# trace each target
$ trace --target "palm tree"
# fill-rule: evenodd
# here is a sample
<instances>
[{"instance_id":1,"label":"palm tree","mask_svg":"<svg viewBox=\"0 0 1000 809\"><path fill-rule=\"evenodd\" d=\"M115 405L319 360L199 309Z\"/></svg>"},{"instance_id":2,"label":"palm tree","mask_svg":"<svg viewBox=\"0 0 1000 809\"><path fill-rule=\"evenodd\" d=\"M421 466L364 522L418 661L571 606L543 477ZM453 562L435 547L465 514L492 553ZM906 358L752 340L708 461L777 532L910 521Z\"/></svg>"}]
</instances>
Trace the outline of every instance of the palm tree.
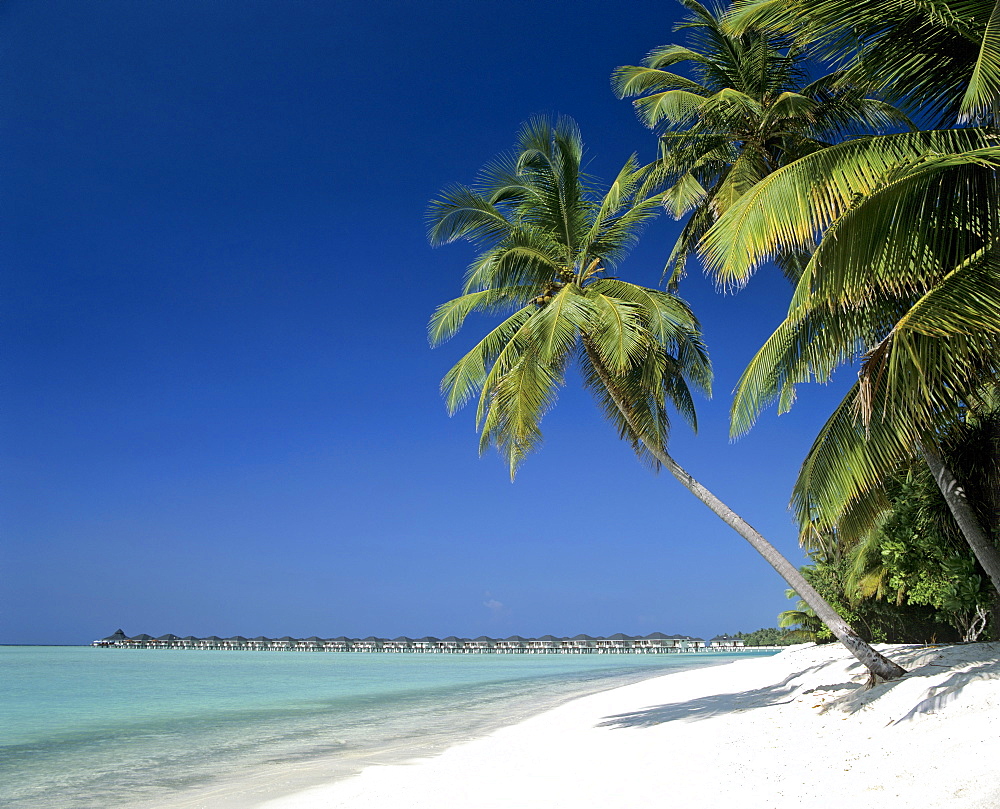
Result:
<instances>
[{"instance_id":1,"label":"palm tree","mask_svg":"<svg viewBox=\"0 0 1000 809\"><path fill-rule=\"evenodd\" d=\"M554 123L536 118L522 129L515 152L485 167L477 187L451 186L430 204L430 237L434 245L465 239L484 249L468 270L463 295L440 306L430 321L430 341L435 345L455 334L472 311L512 312L450 370L441 385L451 412L479 394L477 417L483 451L494 445L506 459L513 475L525 457L541 440L540 420L555 402L556 390L575 359L585 387L592 391L607 417L642 457L669 470L681 483L754 546L876 678L891 679L906 673L862 640L768 541L679 466L667 452L668 402L694 427L695 417L689 385L708 390L711 370L695 319L685 303L672 294L624 282L609 274L637 238L640 227L657 214L663 194L647 195L655 178L632 157L602 195L582 173L583 144L576 125L567 118Z\"/></svg>"},{"instance_id":2,"label":"palm tree","mask_svg":"<svg viewBox=\"0 0 1000 809\"><path fill-rule=\"evenodd\" d=\"M689 45L670 45L654 49L639 66L621 66L611 78L618 97L638 97L633 103L641 122L660 133L660 155L655 168L668 188L663 205L677 218L688 217L666 266L673 285L682 277L687 258L702 235L747 190L778 167L851 136L910 124L904 116L887 103L869 98L837 73L806 83L807 67L803 51L788 47L787 38L748 27L734 35L723 28L724 17L693 0L680 0L690 13L675 29L686 33ZM800 250L781 254L776 261L790 278L796 280L809 253ZM689 65L693 79L672 71L679 65Z\"/></svg>"},{"instance_id":3,"label":"palm tree","mask_svg":"<svg viewBox=\"0 0 1000 809\"><path fill-rule=\"evenodd\" d=\"M747 29L768 30L772 36L789 35L802 47L844 65L846 78L856 84L869 87L920 118L944 126L960 121L996 122L1000 97L1000 17L994 0L937 0L933 2L884 0L737 0L734 12L727 18L726 30L735 35Z\"/></svg>"},{"instance_id":4,"label":"palm tree","mask_svg":"<svg viewBox=\"0 0 1000 809\"><path fill-rule=\"evenodd\" d=\"M1000 216L995 201L1000 190L1000 147L989 129L963 129L874 137L832 147L777 171L744 195L701 241L707 265L722 278L745 278L766 258L792 246L811 244L817 232L824 234L797 287L786 318L753 359L739 382L733 406L734 432L746 430L763 407L776 400L782 410L792 405L795 385L813 379L825 381L840 364L861 357L859 381L824 426L802 468L793 499L802 527L815 522L855 536L869 529L884 503L880 490L886 478L918 453L926 459L976 556L1000 591L1000 554L977 522L960 486L940 457L940 437L963 420L1000 381Z\"/></svg>"},{"instance_id":5,"label":"palm tree","mask_svg":"<svg viewBox=\"0 0 1000 809\"><path fill-rule=\"evenodd\" d=\"M800 599L797 603L796 608L780 612L777 619L779 628L792 630L785 636L797 642L816 642L818 633L822 628L822 623L807 603ZM786 591L786 597L792 598L797 595L793 589Z\"/></svg>"},{"instance_id":6,"label":"palm tree","mask_svg":"<svg viewBox=\"0 0 1000 809\"><path fill-rule=\"evenodd\" d=\"M758 239L756 246L736 245L723 262L729 224L707 237L721 279L741 284L762 255L785 256L794 243L811 250L817 231L833 235L824 240L825 261L812 263L813 281L798 293L799 303L754 360L740 384L733 412L735 432L746 430L765 401L777 399L781 410L790 406L797 381L828 378L833 367L864 354L860 383L827 422L805 462L793 498L806 539L836 524L840 538L859 540L887 507L881 483L916 454L930 466L956 520L995 587L1000 591L1000 554L978 522L961 486L937 446L939 434L959 425L995 383L995 324L982 320L997 309L995 261L990 255L996 208L991 154L975 150L997 145L989 131L979 129L950 142L947 133L889 138L842 151L848 160L804 159L794 188L785 182L780 193L791 193L781 211L763 211L775 198L765 189L756 214L780 219L783 232L764 237L756 225L745 227L743 238ZM773 37L788 36L801 48L842 65L841 80L877 91L921 120L952 126L957 121L995 122L1000 98L1000 17L993 2L945 0L933 3L868 0L738 0L722 27L732 37L763 30ZM896 274L890 281L844 295L835 281L825 292L817 290L816 277L838 277L830 268L836 260L854 262L854 284L870 274L869 254L884 259L893 250ZM914 222L934 225L915 229L915 239L883 238L893 219L907 228Z\"/></svg>"}]
</instances>

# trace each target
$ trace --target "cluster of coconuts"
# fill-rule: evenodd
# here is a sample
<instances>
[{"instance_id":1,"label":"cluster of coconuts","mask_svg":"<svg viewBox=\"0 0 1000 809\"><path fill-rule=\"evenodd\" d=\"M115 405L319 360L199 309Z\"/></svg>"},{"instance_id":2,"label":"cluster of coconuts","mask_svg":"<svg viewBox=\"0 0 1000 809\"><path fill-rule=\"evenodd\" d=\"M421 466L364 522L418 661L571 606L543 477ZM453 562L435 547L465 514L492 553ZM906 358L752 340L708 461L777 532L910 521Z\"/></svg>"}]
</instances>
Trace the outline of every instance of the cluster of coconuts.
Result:
<instances>
[{"instance_id":1,"label":"cluster of coconuts","mask_svg":"<svg viewBox=\"0 0 1000 809\"><path fill-rule=\"evenodd\" d=\"M564 271L559 273L560 282L547 282L543 289L542 294L531 301L538 306L544 306L552 300L554 293L565 286L573 277L572 271Z\"/></svg>"}]
</instances>

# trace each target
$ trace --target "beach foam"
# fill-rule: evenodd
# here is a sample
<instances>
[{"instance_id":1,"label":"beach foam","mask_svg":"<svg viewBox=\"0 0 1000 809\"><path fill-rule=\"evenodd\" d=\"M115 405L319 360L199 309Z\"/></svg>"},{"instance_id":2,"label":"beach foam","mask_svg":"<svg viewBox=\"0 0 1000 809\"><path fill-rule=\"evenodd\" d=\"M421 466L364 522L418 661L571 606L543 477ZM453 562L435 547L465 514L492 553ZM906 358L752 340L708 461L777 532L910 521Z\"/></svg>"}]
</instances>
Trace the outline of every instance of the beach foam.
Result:
<instances>
[{"instance_id":1,"label":"beach foam","mask_svg":"<svg viewBox=\"0 0 1000 809\"><path fill-rule=\"evenodd\" d=\"M737 660L727 665L676 673L585 697L430 758L408 764L370 767L356 777L264 803L266 809L575 809L623 809L663 802L690 809L731 804L746 809L821 809L871 803L894 807L980 809L1000 807L1000 643L934 647L885 645L877 647L909 670L908 677L864 691L865 669L839 644L794 647L774 657Z\"/></svg>"}]
</instances>

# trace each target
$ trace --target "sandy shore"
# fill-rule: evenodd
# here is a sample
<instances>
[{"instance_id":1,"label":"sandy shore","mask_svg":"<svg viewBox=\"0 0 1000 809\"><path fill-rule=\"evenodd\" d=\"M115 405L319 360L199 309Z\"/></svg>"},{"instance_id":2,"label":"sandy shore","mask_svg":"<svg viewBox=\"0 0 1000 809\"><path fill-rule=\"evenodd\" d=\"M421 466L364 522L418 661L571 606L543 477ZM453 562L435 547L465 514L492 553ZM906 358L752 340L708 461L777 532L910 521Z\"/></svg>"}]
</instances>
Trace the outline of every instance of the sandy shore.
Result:
<instances>
[{"instance_id":1,"label":"sandy shore","mask_svg":"<svg viewBox=\"0 0 1000 809\"><path fill-rule=\"evenodd\" d=\"M586 697L429 758L407 764L370 767L353 778L267 802L266 809L605 809L632 809L665 799L685 809L707 809L728 804L745 809L822 809L852 805L962 809L996 809L1000 798L1000 643L945 647L879 646L911 672L906 678L864 691L864 669L839 645L794 647L774 657L736 660L726 665L676 673Z\"/></svg>"}]
</instances>

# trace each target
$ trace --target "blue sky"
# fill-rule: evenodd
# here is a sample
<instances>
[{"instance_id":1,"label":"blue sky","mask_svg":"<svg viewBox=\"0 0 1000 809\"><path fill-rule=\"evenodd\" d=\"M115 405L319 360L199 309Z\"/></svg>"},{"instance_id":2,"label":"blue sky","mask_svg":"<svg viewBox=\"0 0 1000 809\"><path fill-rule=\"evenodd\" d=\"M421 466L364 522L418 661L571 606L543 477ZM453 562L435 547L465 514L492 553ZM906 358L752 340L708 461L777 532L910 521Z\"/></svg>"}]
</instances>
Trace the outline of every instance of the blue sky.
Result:
<instances>
[{"instance_id":1,"label":"blue sky","mask_svg":"<svg viewBox=\"0 0 1000 809\"><path fill-rule=\"evenodd\" d=\"M581 126L595 175L610 177L633 151L652 159L655 141L610 89L610 72L669 41L680 6L659 2L382 2L11 0L0 6L2 259L0 389L0 643L81 643L122 628L128 633L396 636L679 632L704 636L771 625L787 603L782 580L743 542L668 476L655 476L635 461L572 380L545 424L546 444L512 483L497 456L478 457L472 412L446 416L437 381L487 321L473 321L451 344L429 350L424 326L435 305L455 295L471 253L465 246L427 247L423 219L427 201L447 183L471 181L480 165L511 145L521 121L540 113L572 115ZM741 369L781 316L790 289L776 273L763 272L740 295L722 296L695 268L681 289L701 317L716 369L716 397L700 404L702 430L696 438L678 421L672 445L676 458L794 559L801 559L786 506L793 475L838 390L806 388L792 414L767 414L751 435L732 445L727 434L728 395ZM620 274L655 285L677 225L663 218L651 228Z\"/></svg>"}]
</instances>

